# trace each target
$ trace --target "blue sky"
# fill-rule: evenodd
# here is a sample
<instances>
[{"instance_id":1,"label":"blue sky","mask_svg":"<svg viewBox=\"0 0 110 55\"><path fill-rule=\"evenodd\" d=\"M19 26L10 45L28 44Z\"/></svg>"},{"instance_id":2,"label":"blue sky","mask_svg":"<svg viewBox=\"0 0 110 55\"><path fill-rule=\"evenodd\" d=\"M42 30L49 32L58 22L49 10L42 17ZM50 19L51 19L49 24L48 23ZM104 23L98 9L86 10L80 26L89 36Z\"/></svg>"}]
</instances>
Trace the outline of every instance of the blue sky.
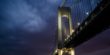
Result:
<instances>
[{"instance_id":1,"label":"blue sky","mask_svg":"<svg viewBox=\"0 0 110 55\"><path fill-rule=\"evenodd\" d=\"M0 0L0 55L47 55L51 54L55 46L55 38L57 22L57 9L61 4L62 0ZM90 13L95 7L100 0L90 0L91 1L89 4L89 0L84 0L76 2L75 0L68 0L66 4L64 5L69 6L72 8L72 13L73 25L76 26L76 17L80 23L81 22L88 16L87 13L87 12ZM93 52L85 52L89 49L85 50L82 50L84 49L80 47L84 46L82 45L76 48L76 53L79 52L83 53L85 55L91 55L92 53ZM108 34L110 31L106 31L101 37L107 35L109 35L105 33L107 32ZM104 40L103 38L101 39L105 41L106 38L108 38L108 36L106 36ZM95 38L99 40L100 41L96 41L99 43L101 41L97 38ZM92 39L90 42L91 43L93 43ZM98 45L103 45L105 44L105 43L101 44ZM94 44L93 44L93 45L98 46ZM89 44L86 45L89 46ZM110 46L110 45L108 45L106 46ZM106 43L108 44L108 42ZM89 48L91 48L90 46ZM95 55L94 52L93 53ZM103 49L103 46L102 47Z\"/></svg>"}]
</instances>

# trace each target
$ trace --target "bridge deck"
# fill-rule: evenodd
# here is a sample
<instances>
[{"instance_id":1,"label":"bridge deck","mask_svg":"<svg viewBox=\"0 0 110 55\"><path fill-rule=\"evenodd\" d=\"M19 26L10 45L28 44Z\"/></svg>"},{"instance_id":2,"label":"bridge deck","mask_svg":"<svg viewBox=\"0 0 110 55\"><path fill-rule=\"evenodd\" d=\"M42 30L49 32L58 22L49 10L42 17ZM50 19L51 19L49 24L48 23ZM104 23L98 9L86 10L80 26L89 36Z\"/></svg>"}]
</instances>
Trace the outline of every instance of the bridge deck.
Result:
<instances>
[{"instance_id":1,"label":"bridge deck","mask_svg":"<svg viewBox=\"0 0 110 55\"><path fill-rule=\"evenodd\" d=\"M74 32L72 36L70 36L70 38L68 40L64 42L64 46L67 47L75 47L88 40L93 37L97 34L105 30L106 29L110 28L110 19L109 21L110 17L110 0L103 0L102 3L100 3L98 7L93 11L83 23L76 29L75 34Z\"/></svg>"}]
</instances>

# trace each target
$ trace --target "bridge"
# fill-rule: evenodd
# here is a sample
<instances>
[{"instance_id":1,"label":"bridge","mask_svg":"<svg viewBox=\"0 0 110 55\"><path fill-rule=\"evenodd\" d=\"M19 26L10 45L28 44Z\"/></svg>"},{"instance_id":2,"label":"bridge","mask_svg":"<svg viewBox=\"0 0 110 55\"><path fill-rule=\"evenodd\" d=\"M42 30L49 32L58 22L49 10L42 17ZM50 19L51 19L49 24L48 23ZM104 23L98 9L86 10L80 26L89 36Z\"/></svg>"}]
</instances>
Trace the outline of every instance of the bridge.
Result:
<instances>
[{"instance_id":1,"label":"bridge","mask_svg":"<svg viewBox=\"0 0 110 55\"><path fill-rule=\"evenodd\" d=\"M73 51L73 49L81 44L86 41L93 37L99 33L102 32L107 29L110 28L110 18L109 20L110 16L110 0L102 0L101 3L97 4L99 5L93 10L95 11L92 11L88 17L80 24L82 25L77 26L79 27L74 30L73 28L74 32L73 32L71 28L72 28L71 25L68 26L70 26L69 31L70 29L69 35L71 36L64 38L63 42L62 40L64 36L63 34L62 36L62 32L64 34L60 29L60 33L58 37L58 49L63 49L66 53L65 49L66 50L73 53L71 53L70 54L71 55L74 55L74 53ZM54 55L70 55L66 54L62 54L62 50L58 51L56 54L56 51ZM69 22L70 22L71 22L70 18L69 17ZM61 25L60 23L59 27ZM71 11L66 11L69 12ZM68 18L67 15L66 17ZM57 53L60 52L59 54ZM64 7L63 9L65 9ZM68 23L70 24L71 24L71 23Z\"/></svg>"}]
</instances>

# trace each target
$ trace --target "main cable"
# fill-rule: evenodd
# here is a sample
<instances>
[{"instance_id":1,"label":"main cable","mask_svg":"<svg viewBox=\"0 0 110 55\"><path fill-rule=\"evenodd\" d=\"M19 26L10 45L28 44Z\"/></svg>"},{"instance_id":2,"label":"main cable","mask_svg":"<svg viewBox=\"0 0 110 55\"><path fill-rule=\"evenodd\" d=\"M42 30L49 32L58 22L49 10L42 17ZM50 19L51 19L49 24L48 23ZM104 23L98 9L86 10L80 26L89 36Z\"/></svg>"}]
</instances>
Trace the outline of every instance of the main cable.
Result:
<instances>
[{"instance_id":1,"label":"main cable","mask_svg":"<svg viewBox=\"0 0 110 55\"><path fill-rule=\"evenodd\" d=\"M62 0L62 2L60 6L62 7L66 5L65 4L67 0Z\"/></svg>"}]
</instances>

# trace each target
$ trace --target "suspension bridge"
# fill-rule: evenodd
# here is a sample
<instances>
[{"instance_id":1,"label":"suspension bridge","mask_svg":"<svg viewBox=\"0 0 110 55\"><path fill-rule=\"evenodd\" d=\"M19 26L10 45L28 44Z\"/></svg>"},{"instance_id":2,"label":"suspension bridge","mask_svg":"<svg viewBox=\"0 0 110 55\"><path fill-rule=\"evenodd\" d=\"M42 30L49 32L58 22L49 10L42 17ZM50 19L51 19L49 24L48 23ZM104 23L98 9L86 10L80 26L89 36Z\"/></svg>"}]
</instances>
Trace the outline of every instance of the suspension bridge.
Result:
<instances>
[{"instance_id":1,"label":"suspension bridge","mask_svg":"<svg viewBox=\"0 0 110 55\"><path fill-rule=\"evenodd\" d=\"M55 55L75 55L75 51L74 48L78 46L84 42L88 40L101 32L102 32L107 29L110 28L110 19L109 21L110 15L110 0L102 0L98 5L89 15L77 28L75 28L72 26L71 9L70 7L65 7L66 0L64 0L61 5L62 6L58 7L58 30L56 38L57 36L57 45L54 53L52 54Z\"/></svg>"}]
</instances>

